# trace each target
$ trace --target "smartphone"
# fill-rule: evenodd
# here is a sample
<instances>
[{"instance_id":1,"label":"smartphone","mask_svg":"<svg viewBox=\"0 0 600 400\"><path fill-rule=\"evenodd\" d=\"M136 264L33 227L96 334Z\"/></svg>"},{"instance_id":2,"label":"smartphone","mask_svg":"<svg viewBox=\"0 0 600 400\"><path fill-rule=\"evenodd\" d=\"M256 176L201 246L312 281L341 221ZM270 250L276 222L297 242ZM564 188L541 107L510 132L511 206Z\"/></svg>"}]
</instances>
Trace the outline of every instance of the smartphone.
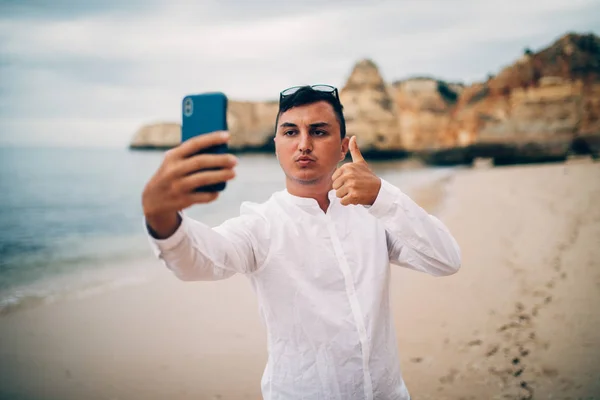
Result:
<instances>
[{"instance_id":1,"label":"smartphone","mask_svg":"<svg viewBox=\"0 0 600 400\"><path fill-rule=\"evenodd\" d=\"M181 137L182 142L190 139L196 136L217 131L223 131L227 130L227 109L228 101L226 95L220 92L212 92L184 96L182 103L182 114ZM216 184L197 188L195 192L208 192L223 191L226 186L226 182L221 182ZM223 154L228 152L228 148L227 144L221 144L203 150L195 154L211 153L216 154Z\"/></svg>"}]
</instances>

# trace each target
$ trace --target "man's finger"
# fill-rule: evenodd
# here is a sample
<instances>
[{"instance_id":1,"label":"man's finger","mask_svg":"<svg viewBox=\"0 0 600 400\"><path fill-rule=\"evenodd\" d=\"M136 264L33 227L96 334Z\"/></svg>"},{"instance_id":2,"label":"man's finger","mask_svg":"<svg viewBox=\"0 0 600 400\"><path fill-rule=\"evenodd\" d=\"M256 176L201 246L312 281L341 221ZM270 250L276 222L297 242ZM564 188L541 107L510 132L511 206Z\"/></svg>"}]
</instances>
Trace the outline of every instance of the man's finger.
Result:
<instances>
[{"instance_id":1,"label":"man's finger","mask_svg":"<svg viewBox=\"0 0 600 400\"><path fill-rule=\"evenodd\" d=\"M354 199L351 194L346 194L345 196L341 198L340 203L345 206L348 205L353 204L355 203Z\"/></svg>"},{"instance_id":2,"label":"man's finger","mask_svg":"<svg viewBox=\"0 0 600 400\"><path fill-rule=\"evenodd\" d=\"M205 169L218 168L233 168L237 163L237 159L235 156L227 154L201 154L190 157L179 163L174 171L174 176L182 176Z\"/></svg>"},{"instance_id":3,"label":"man's finger","mask_svg":"<svg viewBox=\"0 0 600 400\"><path fill-rule=\"evenodd\" d=\"M345 186L340 186L336 191L336 196L341 199L349 193L349 189Z\"/></svg>"},{"instance_id":4,"label":"man's finger","mask_svg":"<svg viewBox=\"0 0 600 400\"><path fill-rule=\"evenodd\" d=\"M206 134L199 135L183 142L173 149L171 152L176 158L183 158L188 157L200 151L208 148L214 146L226 143L228 142L230 136L228 132L224 131L219 131Z\"/></svg>"},{"instance_id":5,"label":"man's finger","mask_svg":"<svg viewBox=\"0 0 600 400\"><path fill-rule=\"evenodd\" d=\"M186 208L194 204L201 204L211 202L217 199L220 193L216 192L203 192L197 193L195 192L188 195L187 199Z\"/></svg>"},{"instance_id":6,"label":"man's finger","mask_svg":"<svg viewBox=\"0 0 600 400\"><path fill-rule=\"evenodd\" d=\"M345 179L341 178L343 177L338 177L337 179L333 180L332 187L335 190L339 189L342 185L343 186Z\"/></svg>"},{"instance_id":7,"label":"man's finger","mask_svg":"<svg viewBox=\"0 0 600 400\"><path fill-rule=\"evenodd\" d=\"M332 181L335 181L342 175L343 171L342 167L337 168L332 176Z\"/></svg>"},{"instance_id":8,"label":"man's finger","mask_svg":"<svg viewBox=\"0 0 600 400\"><path fill-rule=\"evenodd\" d=\"M233 179L235 176L235 172L231 169L221 169L223 170L208 171L198 172L181 179L181 186L184 191L188 192L193 190L198 187L211 185L227 181Z\"/></svg>"},{"instance_id":9,"label":"man's finger","mask_svg":"<svg viewBox=\"0 0 600 400\"><path fill-rule=\"evenodd\" d=\"M352 136L350 139L349 145L349 149L351 154L352 162L364 162L364 159L360 151L356 142L356 136Z\"/></svg>"}]
</instances>

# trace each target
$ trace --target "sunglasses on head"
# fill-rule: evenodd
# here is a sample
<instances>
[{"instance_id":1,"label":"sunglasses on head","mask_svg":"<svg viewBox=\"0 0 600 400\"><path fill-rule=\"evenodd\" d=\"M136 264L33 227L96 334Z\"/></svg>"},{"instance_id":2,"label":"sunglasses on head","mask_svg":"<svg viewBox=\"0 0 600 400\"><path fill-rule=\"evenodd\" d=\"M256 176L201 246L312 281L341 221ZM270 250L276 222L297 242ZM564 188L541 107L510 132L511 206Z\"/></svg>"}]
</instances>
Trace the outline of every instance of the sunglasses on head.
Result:
<instances>
[{"instance_id":1,"label":"sunglasses on head","mask_svg":"<svg viewBox=\"0 0 600 400\"><path fill-rule=\"evenodd\" d=\"M314 90L331 94L337 99L339 100L338 90L334 87L329 85L319 84L314 85L306 86L296 86L288 88L280 92L280 102L284 98L288 96L292 95L298 91L298 90L306 87L310 87Z\"/></svg>"}]
</instances>

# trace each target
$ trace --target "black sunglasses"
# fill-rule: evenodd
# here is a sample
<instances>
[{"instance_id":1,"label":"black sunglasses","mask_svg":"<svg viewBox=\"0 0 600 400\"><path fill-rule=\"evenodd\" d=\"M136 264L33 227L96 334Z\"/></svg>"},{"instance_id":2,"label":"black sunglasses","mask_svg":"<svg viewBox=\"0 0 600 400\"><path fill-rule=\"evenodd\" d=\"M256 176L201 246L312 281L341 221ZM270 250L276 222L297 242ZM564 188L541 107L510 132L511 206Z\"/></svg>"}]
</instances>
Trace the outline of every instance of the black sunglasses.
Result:
<instances>
[{"instance_id":1,"label":"black sunglasses","mask_svg":"<svg viewBox=\"0 0 600 400\"><path fill-rule=\"evenodd\" d=\"M288 88L280 92L280 102L284 98L288 96L292 95L298 91L298 90L306 87L310 87L314 90L323 92L331 94L339 101L339 97L337 88L330 85L316 84L317 85L303 86L296 86Z\"/></svg>"}]
</instances>

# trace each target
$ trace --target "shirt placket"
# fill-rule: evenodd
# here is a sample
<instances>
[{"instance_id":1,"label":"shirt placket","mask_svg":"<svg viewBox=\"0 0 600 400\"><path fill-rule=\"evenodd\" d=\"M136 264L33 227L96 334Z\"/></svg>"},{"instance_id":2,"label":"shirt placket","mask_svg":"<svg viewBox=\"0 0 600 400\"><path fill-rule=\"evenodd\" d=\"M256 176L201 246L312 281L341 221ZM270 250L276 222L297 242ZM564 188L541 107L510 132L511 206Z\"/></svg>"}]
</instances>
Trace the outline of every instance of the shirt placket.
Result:
<instances>
[{"instance_id":1,"label":"shirt placket","mask_svg":"<svg viewBox=\"0 0 600 400\"><path fill-rule=\"evenodd\" d=\"M369 400L373 400L373 395L372 382L369 368L370 348L368 340L362 312L356 291L352 274L336 230L335 225L329 215L326 215L326 223L332 242L335 254L340 268L344 277L346 293L348 298L358 334L361 347L363 365L364 381L364 388L365 398Z\"/></svg>"}]
</instances>

